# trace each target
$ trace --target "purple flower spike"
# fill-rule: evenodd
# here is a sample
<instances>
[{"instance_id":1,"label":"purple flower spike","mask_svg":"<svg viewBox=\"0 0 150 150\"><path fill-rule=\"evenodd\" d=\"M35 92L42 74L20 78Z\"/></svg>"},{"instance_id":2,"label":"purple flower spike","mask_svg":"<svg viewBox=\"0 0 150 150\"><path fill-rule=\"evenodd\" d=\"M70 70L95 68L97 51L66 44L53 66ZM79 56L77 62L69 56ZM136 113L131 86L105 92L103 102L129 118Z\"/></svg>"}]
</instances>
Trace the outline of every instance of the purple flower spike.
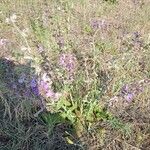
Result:
<instances>
[{"instance_id":1,"label":"purple flower spike","mask_svg":"<svg viewBox=\"0 0 150 150\"><path fill-rule=\"evenodd\" d=\"M62 94L60 93L56 93L51 90L49 90L46 94L47 98L51 98L56 101L60 98Z\"/></svg>"},{"instance_id":2,"label":"purple flower spike","mask_svg":"<svg viewBox=\"0 0 150 150\"><path fill-rule=\"evenodd\" d=\"M76 64L76 57L71 54L62 54L60 57L59 62L62 67L66 70L70 72L73 72L75 68Z\"/></svg>"},{"instance_id":3,"label":"purple flower spike","mask_svg":"<svg viewBox=\"0 0 150 150\"><path fill-rule=\"evenodd\" d=\"M34 95L39 96L39 92L38 87L33 87L31 88Z\"/></svg>"},{"instance_id":4,"label":"purple flower spike","mask_svg":"<svg viewBox=\"0 0 150 150\"><path fill-rule=\"evenodd\" d=\"M91 27L94 29L98 29L107 30L107 29L109 25L109 23L104 19L92 19L91 22Z\"/></svg>"},{"instance_id":5,"label":"purple flower spike","mask_svg":"<svg viewBox=\"0 0 150 150\"><path fill-rule=\"evenodd\" d=\"M49 87L48 85L49 84L43 81L41 81L41 87L46 91L47 91Z\"/></svg>"},{"instance_id":6,"label":"purple flower spike","mask_svg":"<svg viewBox=\"0 0 150 150\"><path fill-rule=\"evenodd\" d=\"M66 71L67 75L67 81L68 79L67 83L69 81L70 82L71 81L72 83L73 79L73 78L77 64L77 60L75 56L72 54L61 54L60 58L59 59L59 63L61 67L62 65L62 68Z\"/></svg>"},{"instance_id":7,"label":"purple flower spike","mask_svg":"<svg viewBox=\"0 0 150 150\"><path fill-rule=\"evenodd\" d=\"M37 82L36 79L32 79L30 83L31 87L36 87L37 86Z\"/></svg>"},{"instance_id":8,"label":"purple flower spike","mask_svg":"<svg viewBox=\"0 0 150 150\"><path fill-rule=\"evenodd\" d=\"M39 96L39 91L37 82L35 78L33 78L30 83L31 89L34 95Z\"/></svg>"},{"instance_id":9,"label":"purple flower spike","mask_svg":"<svg viewBox=\"0 0 150 150\"><path fill-rule=\"evenodd\" d=\"M125 96L124 96L126 101L131 102L132 102L132 101L134 97L134 95L130 93L128 94Z\"/></svg>"},{"instance_id":10,"label":"purple flower spike","mask_svg":"<svg viewBox=\"0 0 150 150\"><path fill-rule=\"evenodd\" d=\"M55 98L55 93L53 91L49 90L46 94L46 96L51 98Z\"/></svg>"}]
</instances>

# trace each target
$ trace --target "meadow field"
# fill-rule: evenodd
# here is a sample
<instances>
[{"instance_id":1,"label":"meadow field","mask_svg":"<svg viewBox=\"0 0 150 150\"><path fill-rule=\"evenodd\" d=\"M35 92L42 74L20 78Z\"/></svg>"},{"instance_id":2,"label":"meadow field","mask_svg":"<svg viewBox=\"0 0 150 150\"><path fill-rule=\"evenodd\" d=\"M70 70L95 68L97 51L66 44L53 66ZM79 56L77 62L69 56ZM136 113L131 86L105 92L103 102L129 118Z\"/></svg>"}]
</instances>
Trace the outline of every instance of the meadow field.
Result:
<instances>
[{"instance_id":1,"label":"meadow field","mask_svg":"<svg viewBox=\"0 0 150 150\"><path fill-rule=\"evenodd\" d=\"M150 150L150 0L0 0L0 150Z\"/></svg>"}]
</instances>

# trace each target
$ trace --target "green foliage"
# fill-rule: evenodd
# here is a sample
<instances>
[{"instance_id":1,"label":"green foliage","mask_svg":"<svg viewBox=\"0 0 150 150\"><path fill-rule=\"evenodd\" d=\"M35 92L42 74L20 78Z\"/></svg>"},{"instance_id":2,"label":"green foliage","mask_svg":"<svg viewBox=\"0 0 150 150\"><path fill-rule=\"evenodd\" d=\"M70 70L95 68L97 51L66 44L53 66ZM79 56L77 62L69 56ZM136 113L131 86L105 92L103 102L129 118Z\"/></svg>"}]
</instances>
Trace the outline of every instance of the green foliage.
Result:
<instances>
[{"instance_id":1,"label":"green foliage","mask_svg":"<svg viewBox=\"0 0 150 150\"><path fill-rule=\"evenodd\" d=\"M127 135L130 135L131 131L130 125L128 124L123 123L122 121L114 117L110 117L108 120L108 121L113 128L121 130L121 131Z\"/></svg>"},{"instance_id":2,"label":"green foliage","mask_svg":"<svg viewBox=\"0 0 150 150\"><path fill-rule=\"evenodd\" d=\"M76 121L76 117L77 117L75 113L75 111L77 108L77 103L75 102L76 103L72 103L65 99L60 100L57 104L57 110L61 112L61 116L64 118L69 120L72 124Z\"/></svg>"},{"instance_id":3,"label":"green foliage","mask_svg":"<svg viewBox=\"0 0 150 150\"><path fill-rule=\"evenodd\" d=\"M65 120L61 117L60 113L52 113L54 114L50 113L45 113L41 115L41 117L44 122L48 127L48 131L50 135L52 131L56 124L65 122Z\"/></svg>"},{"instance_id":4,"label":"green foliage","mask_svg":"<svg viewBox=\"0 0 150 150\"><path fill-rule=\"evenodd\" d=\"M41 22L37 20L31 20L33 19L30 20L31 24L31 29L32 29L35 36L36 40L40 42L46 46L48 46L49 36L49 30L48 30L43 26Z\"/></svg>"},{"instance_id":5,"label":"green foliage","mask_svg":"<svg viewBox=\"0 0 150 150\"><path fill-rule=\"evenodd\" d=\"M83 30L85 33L90 35L91 33L92 35L93 30L92 29L89 25L85 25L84 29Z\"/></svg>"}]
</instances>

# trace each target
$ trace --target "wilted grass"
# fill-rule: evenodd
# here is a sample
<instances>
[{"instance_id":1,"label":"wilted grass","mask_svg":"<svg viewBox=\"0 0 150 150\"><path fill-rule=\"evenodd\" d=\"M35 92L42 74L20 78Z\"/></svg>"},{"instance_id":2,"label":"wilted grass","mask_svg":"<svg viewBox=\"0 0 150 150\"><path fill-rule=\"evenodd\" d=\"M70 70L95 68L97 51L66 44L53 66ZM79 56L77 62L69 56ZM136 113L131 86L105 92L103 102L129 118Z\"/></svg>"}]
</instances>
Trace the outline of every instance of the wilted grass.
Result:
<instances>
[{"instance_id":1,"label":"wilted grass","mask_svg":"<svg viewBox=\"0 0 150 150\"><path fill-rule=\"evenodd\" d=\"M121 0L53 0L50 1L26 0L16 1L2 0L0 7L0 75L0 149L5 150L53 150L78 149L93 150L106 149L127 150L134 149L149 150L150 126L150 110L149 106L150 102L150 91L149 87L150 83L150 24L149 20L150 12L150 4L149 0L129 0L125 1Z\"/></svg>"}]
</instances>

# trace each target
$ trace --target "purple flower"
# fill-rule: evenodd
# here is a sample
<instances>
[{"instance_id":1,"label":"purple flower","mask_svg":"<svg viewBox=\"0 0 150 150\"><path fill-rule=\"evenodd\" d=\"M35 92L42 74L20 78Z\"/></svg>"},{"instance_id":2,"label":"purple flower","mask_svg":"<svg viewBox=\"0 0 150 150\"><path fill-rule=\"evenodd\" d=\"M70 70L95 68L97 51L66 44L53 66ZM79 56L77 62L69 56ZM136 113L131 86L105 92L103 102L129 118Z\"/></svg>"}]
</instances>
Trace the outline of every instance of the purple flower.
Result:
<instances>
[{"instance_id":1,"label":"purple flower","mask_svg":"<svg viewBox=\"0 0 150 150\"><path fill-rule=\"evenodd\" d=\"M43 81L42 80L39 84L39 87L41 91L43 91L47 92L49 88L49 86L47 82Z\"/></svg>"},{"instance_id":2,"label":"purple flower","mask_svg":"<svg viewBox=\"0 0 150 150\"><path fill-rule=\"evenodd\" d=\"M98 29L107 30L108 26L108 22L105 21L107 20L101 19L103 20L99 20L93 19L91 22L91 27L94 29Z\"/></svg>"},{"instance_id":3,"label":"purple flower","mask_svg":"<svg viewBox=\"0 0 150 150\"><path fill-rule=\"evenodd\" d=\"M30 83L31 87L36 87L37 86L37 82L36 79L33 78Z\"/></svg>"},{"instance_id":4,"label":"purple flower","mask_svg":"<svg viewBox=\"0 0 150 150\"><path fill-rule=\"evenodd\" d=\"M73 73L76 67L76 61L77 61L75 56L71 54L62 54L59 59L59 63L61 67L62 66L68 73Z\"/></svg>"},{"instance_id":5,"label":"purple flower","mask_svg":"<svg viewBox=\"0 0 150 150\"><path fill-rule=\"evenodd\" d=\"M60 98L61 94L59 93L55 93L51 88L47 82L43 81L41 81L39 85L39 90L42 95L48 98L50 98L54 100L58 100Z\"/></svg>"},{"instance_id":6,"label":"purple flower","mask_svg":"<svg viewBox=\"0 0 150 150\"><path fill-rule=\"evenodd\" d=\"M59 64L67 70L70 71L75 69L76 59L76 57L71 54L63 54L60 56L59 63Z\"/></svg>"},{"instance_id":7,"label":"purple flower","mask_svg":"<svg viewBox=\"0 0 150 150\"><path fill-rule=\"evenodd\" d=\"M122 96L128 93L129 91L129 86L128 85L124 85L121 90L120 93Z\"/></svg>"},{"instance_id":8,"label":"purple flower","mask_svg":"<svg viewBox=\"0 0 150 150\"><path fill-rule=\"evenodd\" d=\"M55 94L52 90L48 90L46 94L46 97L55 98Z\"/></svg>"},{"instance_id":9,"label":"purple flower","mask_svg":"<svg viewBox=\"0 0 150 150\"><path fill-rule=\"evenodd\" d=\"M40 93L39 92L38 86L37 82L35 78L33 78L30 83L31 89L34 95L39 96Z\"/></svg>"},{"instance_id":10,"label":"purple flower","mask_svg":"<svg viewBox=\"0 0 150 150\"><path fill-rule=\"evenodd\" d=\"M31 87L32 91L34 94L34 95L39 96L39 91L38 87Z\"/></svg>"},{"instance_id":11,"label":"purple flower","mask_svg":"<svg viewBox=\"0 0 150 150\"><path fill-rule=\"evenodd\" d=\"M130 93L128 93L128 94L124 96L125 100L129 102L133 102L132 101L134 97L134 95Z\"/></svg>"},{"instance_id":12,"label":"purple flower","mask_svg":"<svg viewBox=\"0 0 150 150\"><path fill-rule=\"evenodd\" d=\"M74 72L76 68L77 61L76 57L72 54L61 54L60 58L59 59L59 63L61 67L62 65L62 68L66 71L67 75L67 82L70 81L68 82L72 81L71 82L73 81Z\"/></svg>"},{"instance_id":13,"label":"purple flower","mask_svg":"<svg viewBox=\"0 0 150 150\"><path fill-rule=\"evenodd\" d=\"M12 87L15 91L17 89L17 85L14 83L13 82Z\"/></svg>"},{"instance_id":14,"label":"purple flower","mask_svg":"<svg viewBox=\"0 0 150 150\"><path fill-rule=\"evenodd\" d=\"M47 98L52 98L52 99L57 101L61 96L61 93L56 93L51 90L49 90L46 94Z\"/></svg>"}]
</instances>

